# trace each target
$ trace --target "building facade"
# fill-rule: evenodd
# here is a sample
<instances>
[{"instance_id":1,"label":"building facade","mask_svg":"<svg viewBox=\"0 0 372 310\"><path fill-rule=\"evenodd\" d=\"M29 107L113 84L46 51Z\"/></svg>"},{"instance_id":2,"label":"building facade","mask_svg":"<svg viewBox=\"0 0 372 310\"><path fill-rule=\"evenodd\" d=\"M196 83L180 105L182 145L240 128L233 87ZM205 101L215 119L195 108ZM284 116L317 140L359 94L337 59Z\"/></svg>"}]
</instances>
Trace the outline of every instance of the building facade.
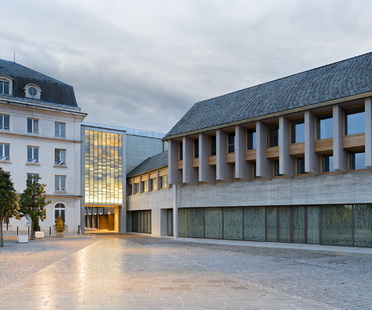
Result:
<instances>
[{"instance_id":1,"label":"building facade","mask_svg":"<svg viewBox=\"0 0 372 310\"><path fill-rule=\"evenodd\" d=\"M41 177L40 182L46 184L47 199L52 202L46 206L46 220L40 223L41 229L47 232L54 226L56 216L60 213L66 224L69 232L77 232L80 224L80 213L82 198L80 182L80 157L81 149L80 124L86 115L79 108L76 101L73 88L66 84L13 62L0 60L0 166L4 171L9 172L17 193L21 194L25 188L27 178ZM11 218L4 225L5 229L27 231L29 224L27 219L18 220Z\"/></svg>"},{"instance_id":2,"label":"building facade","mask_svg":"<svg viewBox=\"0 0 372 310\"><path fill-rule=\"evenodd\" d=\"M132 169L148 157L163 151L167 147L167 143L162 140L164 134L150 131L138 130L115 126L111 126L89 123L83 123L81 128L82 132L83 145L82 156L82 187L84 190L84 201L81 212L81 225L86 232L93 232L102 231L123 233L127 231L126 177L127 171Z\"/></svg>"},{"instance_id":3,"label":"building facade","mask_svg":"<svg viewBox=\"0 0 372 310\"><path fill-rule=\"evenodd\" d=\"M163 214L154 225L164 229L157 229L156 234L168 234L171 226L175 236L205 238L240 240L286 242L372 247L372 149L372 53L363 55L221 96L197 103L184 115L164 138L169 142L168 165L168 180L171 187L161 201L151 198L159 195L156 191L138 193L138 198L129 197L129 210L147 210ZM146 177L148 171L136 174L136 178Z\"/></svg>"}]
</instances>

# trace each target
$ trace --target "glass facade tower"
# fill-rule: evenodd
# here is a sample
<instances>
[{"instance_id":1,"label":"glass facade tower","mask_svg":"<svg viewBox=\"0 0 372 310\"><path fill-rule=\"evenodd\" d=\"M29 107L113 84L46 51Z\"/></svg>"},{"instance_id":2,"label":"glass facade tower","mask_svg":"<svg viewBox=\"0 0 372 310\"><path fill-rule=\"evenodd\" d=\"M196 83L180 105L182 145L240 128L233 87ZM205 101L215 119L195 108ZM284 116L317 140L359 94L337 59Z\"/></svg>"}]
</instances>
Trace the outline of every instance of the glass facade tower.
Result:
<instances>
[{"instance_id":1,"label":"glass facade tower","mask_svg":"<svg viewBox=\"0 0 372 310\"><path fill-rule=\"evenodd\" d=\"M123 135L121 134L99 131L89 130L85 130L84 134L85 166L85 205L122 205L123 199Z\"/></svg>"}]
</instances>

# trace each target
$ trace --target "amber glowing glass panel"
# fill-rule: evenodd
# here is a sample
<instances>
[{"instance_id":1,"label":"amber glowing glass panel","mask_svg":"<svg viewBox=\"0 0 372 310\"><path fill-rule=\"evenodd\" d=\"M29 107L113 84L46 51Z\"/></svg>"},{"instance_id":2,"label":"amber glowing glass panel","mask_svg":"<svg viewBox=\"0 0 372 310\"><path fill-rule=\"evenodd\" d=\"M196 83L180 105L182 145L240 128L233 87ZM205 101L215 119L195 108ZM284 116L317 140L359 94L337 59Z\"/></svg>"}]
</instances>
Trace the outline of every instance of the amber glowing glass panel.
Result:
<instances>
[{"instance_id":1,"label":"amber glowing glass panel","mask_svg":"<svg viewBox=\"0 0 372 310\"><path fill-rule=\"evenodd\" d=\"M85 137L85 203L104 204L122 204L123 157L122 135L104 132L85 130Z\"/></svg>"}]
</instances>

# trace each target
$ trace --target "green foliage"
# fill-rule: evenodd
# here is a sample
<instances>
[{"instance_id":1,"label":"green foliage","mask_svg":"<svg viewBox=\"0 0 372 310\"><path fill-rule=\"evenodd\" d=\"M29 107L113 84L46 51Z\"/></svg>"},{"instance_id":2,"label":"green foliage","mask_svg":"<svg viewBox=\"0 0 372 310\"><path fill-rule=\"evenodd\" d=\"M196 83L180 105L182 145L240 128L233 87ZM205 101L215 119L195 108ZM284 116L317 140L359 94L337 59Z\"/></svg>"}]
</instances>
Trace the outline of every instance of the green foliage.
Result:
<instances>
[{"instance_id":1,"label":"green foliage","mask_svg":"<svg viewBox=\"0 0 372 310\"><path fill-rule=\"evenodd\" d=\"M5 173L0 167L0 236L0 246L3 247L3 237L2 224L5 217L14 217L17 213L17 196L12 182L10 178L9 174Z\"/></svg>"},{"instance_id":2,"label":"green foliage","mask_svg":"<svg viewBox=\"0 0 372 310\"><path fill-rule=\"evenodd\" d=\"M18 217L22 217L27 216L31 218L32 224L32 234L31 238L34 239L34 232L40 230L39 221L43 221L46 217L46 211L45 206L51 202L46 200L45 189L46 185L38 182L40 178L32 179L28 179L26 188L23 193L22 193L18 203L19 205Z\"/></svg>"}]
</instances>

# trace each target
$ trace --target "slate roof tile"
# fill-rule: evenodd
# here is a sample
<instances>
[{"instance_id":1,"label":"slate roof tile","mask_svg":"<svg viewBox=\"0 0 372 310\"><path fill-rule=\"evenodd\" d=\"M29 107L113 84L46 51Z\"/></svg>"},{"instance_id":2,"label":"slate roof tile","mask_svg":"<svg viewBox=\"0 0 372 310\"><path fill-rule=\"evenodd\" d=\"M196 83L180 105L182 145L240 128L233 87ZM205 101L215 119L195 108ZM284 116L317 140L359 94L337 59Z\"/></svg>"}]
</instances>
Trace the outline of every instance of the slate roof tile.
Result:
<instances>
[{"instance_id":1,"label":"slate roof tile","mask_svg":"<svg viewBox=\"0 0 372 310\"><path fill-rule=\"evenodd\" d=\"M265 83L196 103L175 125L164 138L169 138L174 135L183 134L193 131L207 129L211 127L249 119L251 118L284 111L341 98L347 97L372 91L372 53L366 54L317 68Z\"/></svg>"}]
</instances>

